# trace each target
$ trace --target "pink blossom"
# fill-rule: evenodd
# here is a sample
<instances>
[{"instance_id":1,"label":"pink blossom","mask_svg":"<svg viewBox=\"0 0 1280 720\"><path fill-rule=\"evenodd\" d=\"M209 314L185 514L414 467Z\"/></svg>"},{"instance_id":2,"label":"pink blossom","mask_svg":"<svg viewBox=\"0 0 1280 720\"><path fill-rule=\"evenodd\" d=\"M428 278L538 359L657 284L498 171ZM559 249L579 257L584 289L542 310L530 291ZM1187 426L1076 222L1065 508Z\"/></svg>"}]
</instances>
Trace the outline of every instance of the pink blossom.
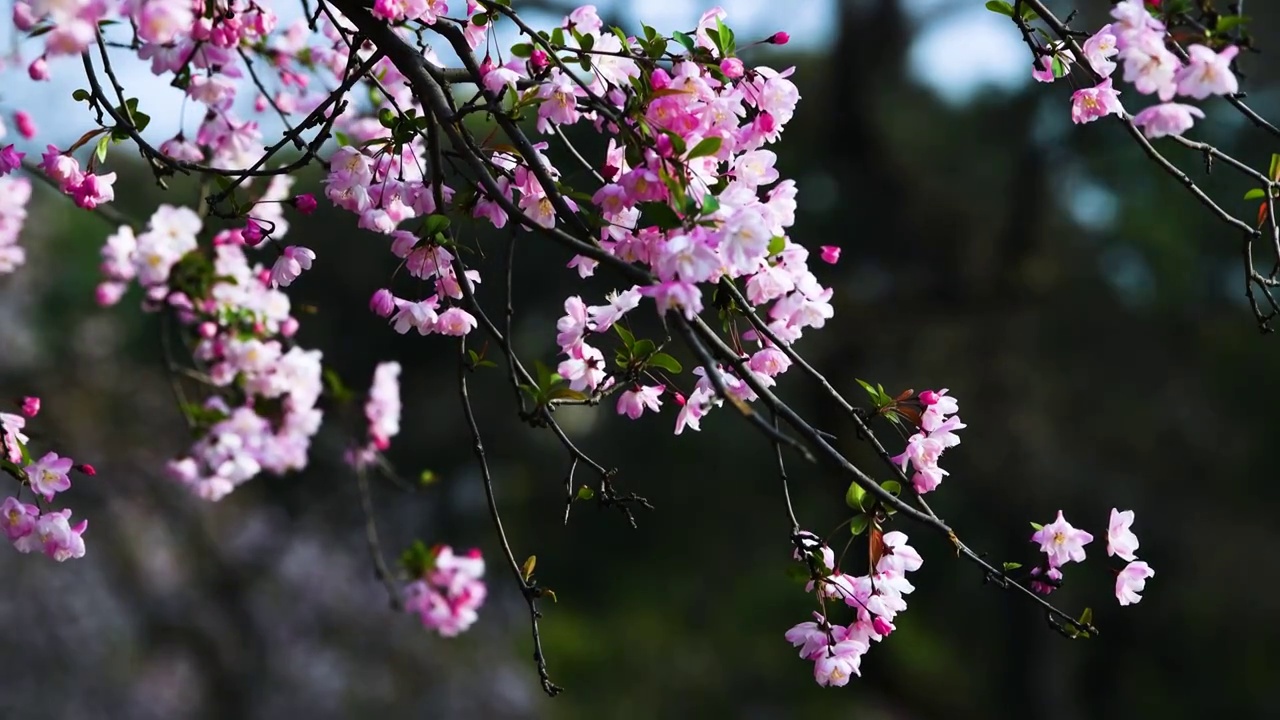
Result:
<instances>
[{"instance_id":1,"label":"pink blossom","mask_svg":"<svg viewBox=\"0 0 1280 720\"><path fill-rule=\"evenodd\" d=\"M1047 555L1050 567L1060 567L1069 562L1082 562L1085 558L1084 546L1093 540L1093 536L1088 532L1073 527L1065 519L1063 514L1060 510L1055 521L1042 527L1033 534L1031 541L1040 544L1040 549Z\"/></svg>"},{"instance_id":2,"label":"pink blossom","mask_svg":"<svg viewBox=\"0 0 1280 720\"><path fill-rule=\"evenodd\" d=\"M1111 24L1106 24L1085 41L1082 49L1089 64L1098 75L1107 78L1115 71L1116 63L1111 59L1120 52L1117 44L1118 40Z\"/></svg>"},{"instance_id":3,"label":"pink blossom","mask_svg":"<svg viewBox=\"0 0 1280 720\"><path fill-rule=\"evenodd\" d=\"M22 413L28 417L35 417L38 413L41 406L41 402L39 397L28 396L23 398L22 405Z\"/></svg>"},{"instance_id":4,"label":"pink blossom","mask_svg":"<svg viewBox=\"0 0 1280 720\"><path fill-rule=\"evenodd\" d=\"M296 246L288 246L276 260L271 271L270 280L273 287L278 286L287 287L300 276L303 271L310 269L316 256L314 251L304 247Z\"/></svg>"},{"instance_id":5,"label":"pink blossom","mask_svg":"<svg viewBox=\"0 0 1280 720\"><path fill-rule=\"evenodd\" d=\"M1195 106L1176 103L1165 103L1144 109L1133 118L1134 125L1143 128L1145 136L1152 139L1166 136L1180 136L1193 126L1196 118L1204 118L1204 112Z\"/></svg>"},{"instance_id":6,"label":"pink blossom","mask_svg":"<svg viewBox=\"0 0 1280 720\"><path fill-rule=\"evenodd\" d=\"M435 328L438 333L451 336L464 336L477 327L477 319L462 308L452 307L439 314Z\"/></svg>"},{"instance_id":7,"label":"pink blossom","mask_svg":"<svg viewBox=\"0 0 1280 720\"><path fill-rule=\"evenodd\" d=\"M71 458L60 457L56 452L48 452L40 459L31 463L24 468L25 473L33 491L51 501L56 493L64 491L70 488L71 483L67 474L75 463Z\"/></svg>"},{"instance_id":8,"label":"pink blossom","mask_svg":"<svg viewBox=\"0 0 1280 720\"><path fill-rule=\"evenodd\" d=\"M815 679L820 686L829 686L840 687L846 685L852 676L859 675L861 658L868 650L867 643L854 640L846 640L837 643L815 659Z\"/></svg>"},{"instance_id":9,"label":"pink blossom","mask_svg":"<svg viewBox=\"0 0 1280 720\"><path fill-rule=\"evenodd\" d=\"M1204 45L1194 44L1187 48L1190 63L1176 73L1177 93L1201 100L1213 95L1233 95L1239 91L1238 81L1229 65L1239 52L1239 47L1234 45L1228 46L1219 53Z\"/></svg>"},{"instance_id":10,"label":"pink blossom","mask_svg":"<svg viewBox=\"0 0 1280 720\"><path fill-rule=\"evenodd\" d=\"M0 506L0 523L3 523L3 529L6 536L11 542L30 534L34 530L36 522L40 515L40 509L34 505L23 503L14 497L7 497Z\"/></svg>"},{"instance_id":11,"label":"pink blossom","mask_svg":"<svg viewBox=\"0 0 1280 720\"><path fill-rule=\"evenodd\" d=\"M1117 576L1115 591L1120 605L1125 606L1138 603L1143 598L1138 594L1145 589L1146 580L1156 574L1145 561L1135 561L1129 563Z\"/></svg>"},{"instance_id":12,"label":"pink blossom","mask_svg":"<svg viewBox=\"0 0 1280 720\"><path fill-rule=\"evenodd\" d=\"M784 31L779 31L767 39L766 42L777 45L784 45L788 43L790 39L790 37L788 33Z\"/></svg>"},{"instance_id":13,"label":"pink blossom","mask_svg":"<svg viewBox=\"0 0 1280 720\"><path fill-rule=\"evenodd\" d=\"M21 166L22 159L25 157L25 153L15 150L14 145L10 144L0 149L0 175L6 175Z\"/></svg>"},{"instance_id":14,"label":"pink blossom","mask_svg":"<svg viewBox=\"0 0 1280 720\"><path fill-rule=\"evenodd\" d=\"M43 55L32 62L28 67L28 75L32 81L46 81L50 78L47 60Z\"/></svg>"},{"instance_id":15,"label":"pink blossom","mask_svg":"<svg viewBox=\"0 0 1280 720\"><path fill-rule=\"evenodd\" d=\"M839 261L841 250L840 246L821 246L821 257L824 262L834 265Z\"/></svg>"},{"instance_id":16,"label":"pink blossom","mask_svg":"<svg viewBox=\"0 0 1280 720\"><path fill-rule=\"evenodd\" d=\"M1088 123L1111 114L1123 113L1123 107L1118 99L1119 91L1112 89L1112 79L1108 77L1099 84L1092 88L1083 88L1074 92L1072 96L1072 121L1077 124Z\"/></svg>"},{"instance_id":17,"label":"pink blossom","mask_svg":"<svg viewBox=\"0 0 1280 720\"><path fill-rule=\"evenodd\" d=\"M646 408L653 412L658 412L662 404L660 397L664 390L664 386L637 386L633 389L620 393L616 408L618 414L623 414L634 420L639 418Z\"/></svg>"},{"instance_id":18,"label":"pink blossom","mask_svg":"<svg viewBox=\"0 0 1280 720\"><path fill-rule=\"evenodd\" d=\"M1107 556L1116 556L1128 561L1136 560L1135 552L1139 546L1139 542L1135 534L1130 529L1135 517L1134 511L1130 510L1121 512L1114 507L1111 512L1107 536Z\"/></svg>"},{"instance_id":19,"label":"pink blossom","mask_svg":"<svg viewBox=\"0 0 1280 720\"><path fill-rule=\"evenodd\" d=\"M82 180L70 190L75 203L80 207L86 209L93 209L100 205L114 200L114 194L113 185L116 179L116 173L112 172L104 175L97 175L90 173L84 174Z\"/></svg>"},{"instance_id":20,"label":"pink blossom","mask_svg":"<svg viewBox=\"0 0 1280 720\"><path fill-rule=\"evenodd\" d=\"M384 318L389 318L396 308L396 299L388 289L383 288L376 290L370 300L369 307L372 312L377 315Z\"/></svg>"},{"instance_id":21,"label":"pink blossom","mask_svg":"<svg viewBox=\"0 0 1280 720\"><path fill-rule=\"evenodd\" d=\"M588 345L584 342L579 342L568 348L567 353L569 357L558 365L557 373L570 383L570 389L580 391L586 390L593 391L603 382L606 374L603 356L599 350Z\"/></svg>"},{"instance_id":22,"label":"pink blossom","mask_svg":"<svg viewBox=\"0 0 1280 720\"><path fill-rule=\"evenodd\" d=\"M84 178L84 174L81 170L78 162L74 157L61 153L54 145L49 145L42 157L41 167L48 176L59 184L64 192L70 192L71 188L78 186Z\"/></svg>"}]
</instances>

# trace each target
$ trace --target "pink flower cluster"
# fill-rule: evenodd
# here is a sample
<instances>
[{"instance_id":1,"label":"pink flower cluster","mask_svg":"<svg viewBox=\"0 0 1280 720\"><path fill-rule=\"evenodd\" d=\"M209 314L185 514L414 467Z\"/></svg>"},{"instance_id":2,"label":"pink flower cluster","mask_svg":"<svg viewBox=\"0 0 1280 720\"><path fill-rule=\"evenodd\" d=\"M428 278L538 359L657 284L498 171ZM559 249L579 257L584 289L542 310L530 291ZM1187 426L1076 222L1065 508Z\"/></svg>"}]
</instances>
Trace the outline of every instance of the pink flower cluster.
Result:
<instances>
[{"instance_id":1,"label":"pink flower cluster","mask_svg":"<svg viewBox=\"0 0 1280 720\"><path fill-rule=\"evenodd\" d=\"M934 491L949 472L939 467L938 463L944 451L959 444L960 440L955 431L968 427L958 418L958 402L943 389L939 391L924 391L918 396L924 408L920 416L920 431L908 438L906 450L892 459L905 471L909 462L913 471L912 482L916 492L921 494Z\"/></svg>"},{"instance_id":2,"label":"pink flower cluster","mask_svg":"<svg viewBox=\"0 0 1280 720\"><path fill-rule=\"evenodd\" d=\"M486 599L487 588L483 581L485 562L479 550L473 549L463 556L455 555L449 546L439 546L435 551L433 563L423 577L412 582L403 589L405 612L417 614L425 627L445 637L453 637L467 630L478 618L478 611Z\"/></svg>"},{"instance_id":3,"label":"pink flower cluster","mask_svg":"<svg viewBox=\"0 0 1280 720\"><path fill-rule=\"evenodd\" d=\"M805 591L816 591L824 608L826 598L842 601L856 611L856 620L846 626L831 624L823 613L814 612L814 621L797 624L785 633L786 640L799 648L800 657L814 662L815 681L821 686L845 686L852 675L859 675L862 656L870 649L871 643L881 641L895 629L893 622L896 616L907 609L905 597L916 589L907 579L905 574L919 570L923 561L918 552L907 544L907 536L897 530L882 535L883 552L870 574L856 577L839 572L833 550L824 545L795 554L797 560L810 563L818 570L818 578L810 581Z\"/></svg>"},{"instance_id":4,"label":"pink flower cluster","mask_svg":"<svg viewBox=\"0 0 1280 720\"><path fill-rule=\"evenodd\" d=\"M11 273L26 262L25 250L18 242L19 236L25 224L27 216L27 206L32 190L30 180L23 177L0 177L0 274Z\"/></svg>"},{"instance_id":5,"label":"pink flower cluster","mask_svg":"<svg viewBox=\"0 0 1280 720\"><path fill-rule=\"evenodd\" d=\"M0 505L0 523L6 536L17 550L22 553L41 552L59 562L85 555L83 536L89 522L84 519L72 526L70 509L42 510L40 505L22 502L19 497L9 496ZM96 474L91 465L76 465L71 458L59 456L56 452L49 452L37 460L30 459L27 444L30 440L23 432L27 418L16 414L0 413L0 441L3 445L5 471L21 481L32 493L37 501L52 502L57 494L70 489L71 481L69 475L73 470L89 476ZM26 398L23 404L23 414L33 418L39 411L39 398Z\"/></svg>"},{"instance_id":6,"label":"pink flower cluster","mask_svg":"<svg viewBox=\"0 0 1280 720\"><path fill-rule=\"evenodd\" d=\"M305 467L311 437L317 432L323 415L316 406L322 391L321 352L290 344L299 322L291 316L289 296L272 287L270 272L246 258L242 231L223 231L213 238L212 260L194 262L204 282L192 282L185 272L174 278L173 269L184 260L203 256L198 241L203 221L190 209L162 205L139 236L126 225L109 238L102 251L104 282L99 288L99 300L107 305L118 301L132 279L145 288L149 309L168 308L192 335L194 358L208 369L206 383L227 393L213 396L200 408L184 408L184 412L198 411L203 420L202 435L186 456L169 462L168 473L205 499L218 500L263 470L279 474ZM274 223L277 236L288 227L280 217ZM267 194L283 192L269 188Z\"/></svg>"},{"instance_id":7,"label":"pink flower cluster","mask_svg":"<svg viewBox=\"0 0 1280 720\"><path fill-rule=\"evenodd\" d=\"M1073 527L1060 510L1054 522L1037 528L1031 539L1047 557L1047 566L1033 570L1032 575L1041 580L1033 580L1033 589L1045 594L1053 591L1062 580L1062 567L1071 562L1084 562L1086 555L1084 546L1093 541L1093 535L1084 530ZM1135 604L1140 601L1146 580L1156 574L1146 562L1137 560L1135 553L1140 543L1131 529L1134 518L1134 511L1122 511L1112 508L1107 533L1107 554L1128 561L1126 567L1117 574L1115 592L1120 605Z\"/></svg>"},{"instance_id":8,"label":"pink flower cluster","mask_svg":"<svg viewBox=\"0 0 1280 720\"><path fill-rule=\"evenodd\" d=\"M349 450L345 460L354 467L359 468L365 467L374 461L378 453L388 450L391 440L400 432L401 405L399 379L401 368L399 362L383 362L376 367L372 384L364 410L368 426L368 442L363 446Z\"/></svg>"},{"instance_id":9,"label":"pink flower cluster","mask_svg":"<svg viewBox=\"0 0 1280 720\"><path fill-rule=\"evenodd\" d=\"M62 152L50 144L42 157L41 167L49 178L56 182L63 193L71 197L78 206L87 209L93 209L100 205L114 200L114 192L113 185L116 179L115 172L99 175L82 170L77 160L71 154Z\"/></svg>"},{"instance_id":10,"label":"pink flower cluster","mask_svg":"<svg viewBox=\"0 0 1280 720\"><path fill-rule=\"evenodd\" d=\"M1123 0L1112 7L1111 16L1115 21L1101 28L1085 42L1082 49L1091 68L1105 79L1095 87L1078 90L1072 96L1072 120L1077 123L1086 123L1108 115L1125 113L1110 78L1119 63L1123 63L1124 81L1132 84L1139 93L1158 96L1160 103L1140 111L1132 120L1151 138L1184 134L1204 113L1198 107L1172 101L1176 95L1202 100L1215 95L1231 95L1239 92L1238 81L1230 67L1240 48L1231 45L1218 53L1203 44L1190 44L1186 50L1189 61L1185 63L1167 47L1168 32L1164 23L1154 17L1141 0ZM1060 64L1068 68L1075 59L1069 51L1051 48ZM1034 74L1038 80L1054 80L1052 72L1045 78L1042 67Z\"/></svg>"}]
</instances>

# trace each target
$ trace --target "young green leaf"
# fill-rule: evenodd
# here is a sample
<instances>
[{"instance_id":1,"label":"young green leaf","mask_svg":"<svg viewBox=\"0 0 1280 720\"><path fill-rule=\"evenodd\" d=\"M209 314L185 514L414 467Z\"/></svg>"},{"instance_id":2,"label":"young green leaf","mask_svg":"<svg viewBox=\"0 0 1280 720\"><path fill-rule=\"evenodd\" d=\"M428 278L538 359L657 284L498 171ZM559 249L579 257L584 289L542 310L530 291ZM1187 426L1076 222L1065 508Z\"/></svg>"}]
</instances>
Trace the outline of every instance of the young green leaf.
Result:
<instances>
[{"instance_id":1,"label":"young green leaf","mask_svg":"<svg viewBox=\"0 0 1280 720\"><path fill-rule=\"evenodd\" d=\"M661 368L673 374L678 374L682 372L682 366L674 357L668 354L659 352L650 357L648 361L649 365Z\"/></svg>"},{"instance_id":2,"label":"young green leaf","mask_svg":"<svg viewBox=\"0 0 1280 720\"><path fill-rule=\"evenodd\" d=\"M851 532L853 536L857 536L866 531L870 524L870 520L867 515L859 513L852 518L850 525Z\"/></svg>"},{"instance_id":3,"label":"young green leaf","mask_svg":"<svg viewBox=\"0 0 1280 720\"><path fill-rule=\"evenodd\" d=\"M1015 14L1011 4L1002 0L991 0L985 4L986 10L1012 18Z\"/></svg>"}]
</instances>

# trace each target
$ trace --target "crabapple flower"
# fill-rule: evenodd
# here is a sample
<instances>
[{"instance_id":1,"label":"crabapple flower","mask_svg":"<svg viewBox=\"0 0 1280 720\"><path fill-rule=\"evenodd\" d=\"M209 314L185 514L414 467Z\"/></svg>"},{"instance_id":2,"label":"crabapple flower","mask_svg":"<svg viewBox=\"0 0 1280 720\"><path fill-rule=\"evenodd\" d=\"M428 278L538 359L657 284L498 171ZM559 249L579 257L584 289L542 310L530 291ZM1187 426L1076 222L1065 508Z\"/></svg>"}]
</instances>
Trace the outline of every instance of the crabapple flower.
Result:
<instances>
[{"instance_id":1,"label":"crabapple flower","mask_svg":"<svg viewBox=\"0 0 1280 720\"><path fill-rule=\"evenodd\" d=\"M1118 98L1120 92L1112 88L1112 80L1109 76L1094 88L1083 88L1074 92L1072 96L1072 109L1071 113L1072 121L1077 124L1088 123L1111 114L1123 114L1123 108Z\"/></svg>"},{"instance_id":2,"label":"crabapple flower","mask_svg":"<svg viewBox=\"0 0 1280 720\"><path fill-rule=\"evenodd\" d=\"M1205 118L1204 113L1197 106L1175 103L1165 103L1144 109L1133 118L1134 125L1143 128L1145 136L1152 139L1167 136L1180 136L1193 126L1196 118Z\"/></svg>"},{"instance_id":3,"label":"crabapple flower","mask_svg":"<svg viewBox=\"0 0 1280 720\"><path fill-rule=\"evenodd\" d=\"M287 287L300 276L303 271L310 269L316 256L315 252L305 247L295 246L287 246L272 267L270 278L273 287Z\"/></svg>"},{"instance_id":4,"label":"crabapple flower","mask_svg":"<svg viewBox=\"0 0 1280 720\"><path fill-rule=\"evenodd\" d=\"M71 484L68 474L74 464L73 459L61 457L55 452L48 452L42 458L27 465L24 469L32 489L37 494L43 496L46 500L51 501L56 493L69 489Z\"/></svg>"},{"instance_id":5,"label":"crabapple flower","mask_svg":"<svg viewBox=\"0 0 1280 720\"><path fill-rule=\"evenodd\" d=\"M1106 24L1084 42L1082 49L1090 67L1100 76L1108 79L1118 65L1111 59L1119 53L1118 40L1111 24Z\"/></svg>"},{"instance_id":6,"label":"crabapple flower","mask_svg":"<svg viewBox=\"0 0 1280 720\"><path fill-rule=\"evenodd\" d=\"M15 150L14 145L10 144L0 149L0 175L6 175L21 166L22 159L25 157L25 153Z\"/></svg>"},{"instance_id":7,"label":"crabapple flower","mask_svg":"<svg viewBox=\"0 0 1280 720\"><path fill-rule=\"evenodd\" d=\"M440 314L435 325L436 332L443 335L452 336L464 336L477 327L477 319L461 307L450 307Z\"/></svg>"},{"instance_id":8,"label":"crabapple flower","mask_svg":"<svg viewBox=\"0 0 1280 720\"><path fill-rule=\"evenodd\" d=\"M1109 526L1107 533L1107 556L1116 556L1128 561L1136 560L1135 552L1139 546L1139 541L1130 528L1134 521L1135 513L1131 510L1121 512L1114 508L1111 511Z\"/></svg>"},{"instance_id":9,"label":"crabapple flower","mask_svg":"<svg viewBox=\"0 0 1280 720\"><path fill-rule=\"evenodd\" d=\"M1084 546L1093 540L1093 536L1088 532L1073 527L1066 521L1062 511L1060 510L1055 521L1038 529L1032 536L1031 541L1040 544L1040 549L1048 556L1049 566L1059 568L1069 562L1082 562L1085 558Z\"/></svg>"},{"instance_id":10,"label":"crabapple flower","mask_svg":"<svg viewBox=\"0 0 1280 720\"><path fill-rule=\"evenodd\" d=\"M1207 46L1197 44L1187 47L1189 63L1176 74L1177 93L1201 100L1213 95L1230 95L1239 92L1238 80L1230 68L1231 62L1239 52L1239 47L1234 45L1228 47L1217 53Z\"/></svg>"},{"instance_id":11,"label":"crabapple flower","mask_svg":"<svg viewBox=\"0 0 1280 720\"><path fill-rule=\"evenodd\" d=\"M40 398L29 396L23 398L22 405L22 413L28 417L35 417L39 412L41 405Z\"/></svg>"},{"instance_id":12,"label":"crabapple flower","mask_svg":"<svg viewBox=\"0 0 1280 720\"><path fill-rule=\"evenodd\" d=\"M658 412L662 404L660 397L665 388L660 386L637 386L633 389L620 393L616 408L618 413L626 416L634 420L639 418L646 408L653 412Z\"/></svg>"},{"instance_id":13,"label":"crabapple flower","mask_svg":"<svg viewBox=\"0 0 1280 720\"><path fill-rule=\"evenodd\" d=\"M424 576L404 588L404 608L406 612L418 615L424 627L446 637L453 637L468 629L478 618L478 611L486 599L487 589L482 579L485 570L483 558L478 550L471 550L466 556L456 556L449 546L441 546L435 550L432 567L427 570Z\"/></svg>"},{"instance_id":14,"label":"crabapple flower","mask_svg":"<svg viewBox=\"0 0 1280 720\"><path fill-rule=\"evenodd\" d=\"M854 639L849 639L837 643L821 654L815 661L814 675L819 686L841 687L847 684L852 676L856 675L860 676L860 665L861 659L868 649L867 643Z\"/></svg>"},{"instance_id":15,"label":"crabapple flower","mask_svg":"<svg viewBox=\"0 0 1280 720\"><path fill-rule=\"evenodd\" d=\"M33 532L41 511L34 505L23 503L14 497L7 497L0 506L0 521L3 525L3 530L7 538L11 541L15 541Z\"/></svg>"},{"instance_id":16,"label":"crabapple flower","mask_svg":"<svg viewBox=\"0 0 1280 720\"><path fill-rule=\"evenodd\" d=\"M1143 598L1138 594L1145 589L1146 580L1156 574L1145 561L1135 561L1129 563L1117 576L1115 591L1120 605L1125 606L1138 603Z\"/></svg>"},{"instance_id":17,"label":"crabapple flower","mask_svg":"<svg viewBox=\"0 0 1280 720\"><path fill-rule=\"evenodd\" d=\"M824 262L834 265L839 261L841 250L840 246L821 246L821 257Z\"/></svg>"}]
</instances>

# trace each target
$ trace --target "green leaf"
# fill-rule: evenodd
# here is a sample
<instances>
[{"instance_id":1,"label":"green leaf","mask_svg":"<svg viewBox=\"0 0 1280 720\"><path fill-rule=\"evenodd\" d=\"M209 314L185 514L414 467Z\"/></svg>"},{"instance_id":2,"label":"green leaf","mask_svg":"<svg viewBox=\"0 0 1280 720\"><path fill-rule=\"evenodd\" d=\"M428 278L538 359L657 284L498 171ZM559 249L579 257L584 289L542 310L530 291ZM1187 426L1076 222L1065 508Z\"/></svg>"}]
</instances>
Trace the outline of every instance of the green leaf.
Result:
<instances>
[{"instance_id":1,"label":"green leaf","mask_svg":"<svg viewBox=\"0 0 1280 720\"><path fill-rule=\"evenodd\" d=\"M555 28L551 34L550 39L550 43L555 46L560 47L565 45L564 33L562 28Z\"/></svg>"},{"instance_id":2,"label":"green leaf","mask_svg":"<svg viewBox=\"0 0 1280 720\"><path fill-rule=\"evenodd\" d=\"M779 254L786 248L786 238L782 236L776 236L771 239L767 249L767 252L770 256Z\"/></svg>"},{"instance_id":3,"label":"green leaf","mask_svg":"<svg viewBox=\"0 0 1280 720\"><path fill-rule=\"evenodd\" d=\"M708 193L703 199L701 210L702 215L712 215L720 209L720 204L717 197Z\"/></svg>"},{"instance_id":4,"label":"green leaf","mask_svg":"<svg viewBox=\"0 0 1280 720\"><path fill-rule=\"evenodd\" d=\"M851 482L846 492L845 499L846 505L850 508L856 510L862 509L862 501L867 492L856 482Z\"/></svg>"},{"instance_id":5,"label":"green leaf","mask_svg":"<svg viewBox=\"0 0 1280 720\"><path fill-rule=\"evenodd\" d=\"M852 518L850 525L852 535L857 536L866 531L870 524L870 520L868 516L860 513Z\"/></svg>"},{"instance_id":6,"label":"green leaf","mask_svg":"<svg viewBox=\"0 0 1280 720\"><path fill-rule=\"evenodd\" d=\"M1023 19L1029 21L1034 20L1038 18L1038 14L1036 10L1028 4L1023 3L1021 12Z\"/></svg>"},{"instance_id":7,"label":"green leaf","mask_svg":"<svg viewBox=\"0 0 1280 720\"><path fill-rule=\"evenodd\" d=\"M1227 33L1247 23L1252 19L1248 16L1238 15L1222 15L1218 17L1214 32L1221 33Z\"/></svg>"},{"instance_id":8,"label":"green leaf","mask_svg":"<svg viewBox=\"0 0 1280 720\"><path fill-rule=\"evenodd\" d=\"M722 144L722 138L716 136L703 139L689 151L687 158L689 160L701 157L714 155L719 151Z\"/></svg>"},{"instance_id":9,"label":"green leaf","mask_svg":"<svg viewBox=\"0 0 1280 720\"><path fill-rule=\"evenodd\" d=\"M643 359L654 353L656 346L652 340L646 339L642 339L637 341L632 349L633 355L637 358Z\"/></svg>"},{"instance_id":10,"label":"green leaf","mask_svg":"<svg viewBox=\"0 0 1280 720\"><path fill-rule=\"evenodd\" d=\"M984 5L989 11L1012 18L1015 14L1011 4L1002 0L991 0Z\"/></svg>"},{"instance_id":11,"label":"green leaf","mask_svg":"<svg viewBox=\"0 0 1280 720\"><path fill-rule=\"evenodd\" d=\"M615 323L613 327L615 331L620 337L625 347L630 351L636 342L633 334L619 323Z\"/></svg>"},{"instance_id":12,"label":"green leaf","mask_svg":"<svg viewBox=\"0 0 1280 720\"><path fill-rule=\"evenodd\" d=\"M1043 529L1043 525L1033 522L1029 523L1033 529L1037 531L1039 531Z\"/></svg>"},{"instance_id":13,"label":"green leaf","mask_svg":"<svg viewBox=\"0 0 1280 720\"><path fill-rule=\"evenodd\" d=\"M511 48L511 52L515 57L528 58L532 55L533 47L530 43L520 43L512 46Z\"/></svg>"},{"instance_id":14,"label":"green leaf","mask_svg":"<svg viewBox=\"0 0 1280 720\"><path fill-rule=\"evenodd\" d=\"M1255 188L1248 191L1244 196L1243 200L1248 200L1261 199L1266 197L1266 191L1261 188Z\"/></svg>"},{"instance_id":15,"label":"green leaf","mask_svg":"<svg viewBox=\"0 0 1280 720\"><path fill-rule=\"evenodd\" d=\"M867 392L872 399L878 403L880 394L876 390L871 384L861 379L855 378L856 382Z\"/></svg>"},{"instance_id":16,"label":"green leaf","mask_svg":"<svg viewBox=\"0 0 1280 720\"><path fill-rule=\"evenodd\" d=\"M893 480L889 480L881 483L881 487L895 497L899 497L902 491L902 486L900 482Z\"/></svg>"},{"instance_id":17,"label":"green leaf","mask_svg":"<svg viewBox=\"0 0 1280 720\"><path fill-rule=\"evenodd\" d=\"M450 220L447 216L440 214L434 214L428 216L425 221L424 234L429 238L433 238L435 235L444 231L450 226Z\"/></svg>"},{"instance_id":18,"label":"green leaf","mask_svg":"<svg viewBox=\"0 0 1280 720\"><path fill-rule=\"evenodd\" d=\"M1079 619L1079 623L1086 625L1092 625L1093 615L1091 607L1086 607L1083 611Z\"/></svg>"},{"instance_id":19,"label":"green leaf","mask_svg":"<svg viewBox=\"0 0 1280 720\"><path fill-rule=\"evenodd\" d=\"M102 163L106 160L108 148L111 139L109 135L104 135L99 140L95 149L95 153L98 163Z\"/></svg>"},{"instance_id":20,"label":"green leaf","mask_svg":"<svg viewBox=\"0 0 1280 720\"><path fill-rule=\"evenodd\" d=\"M1018 569L1022 567L1022 563L1012 562L1005 562L1002 567L1005 573Z\"/></svg>"},{"instance_id":21,"label":"green leaf","mask_svg":"<svg viewBox=\"0 0 1280 720\"><path fill-rule=\"evenodd\" d=\"M343 147L351 145L351 140L350 136L343 132L339 131L335 131L334 136L339 146Z\"/></svg>"},{"instance_id":22,"label":"green leaf","mask_svg":"<svg viewBox=\"0 0 1280 720\"><path fill-rule=\"evenodd\" d=\"M695 51L696 45L694 38L687 34L682 32L672 32L672 38L674 39L691 53Z\"/></svg>"},{"instance_id":23,"label":"green leaf","mask_svg":"<svg viewBox=\"0 0 1280 720\"><path fill-rule=\"evenodd\" d=\"M678 374L682 372L682 365L672 356L665 353L657 353L648 359L648 364L654 366L664 369L673 374Z\"/></svg>"},{"instance_id":24,"label":"green leaf","mask_svg":"<svg viewBox=\"0 0 1280 720\"><path fill-rule=\"evenodd\" d=\"M531 555L526 560L522 566L521 573L522 571L522 576L526 583L530 580L534 571L537 562L536 555Z\"/></svg>"},{"instance_id":25,"label":"green leaf","mask_svg":"<svg viewBox=\"0 0 1280 720\"><path fill-rule=\"evenodd\" d=\"M645 202L638 205L644 214L647 223L652 224L663 230L670 230L682 226L683 222L675 210L665 203L659 202Z\"/></svg>"},{"instance_id":26,"label":"green leaf","mask_svg":"<svg viewBox=\"0 0 1280 720\"><path fill-rule=\"evenodd\" d=\"M594 490L586 485L581 485L578 490L576 496L577 500L591 500L595 495Z\"/></svg>"},{"instance_id":27,"label":"green leaf","mask_svg":"<svg viewBox=\"0 0 1280 720\"><path fill-rule=\"evenodd\" d=\"M487 14L479 14L471 18L472 24L479 27L482 27L488 24L489 18Z\"/></svg>"},{"instance_id":28,"label":"green leaf","mask_svg":"<svg viewBox=\"0 0 1280 720\"><path fill-rule=\"evenodd\" d=\"M1067 70L1065 63L1062 61L1061 57L1054 55L1052 62L1052 70L1054 78L1061 78L1066 74Z\"/></svg>"},{"instance_id":29,"label":"green leaf","mask_svg":"<svg viewBox=\"0 0 1280 720\"><path fill-rule=\"evenodd\" d=\"M76 89L72 94L73 101L82 102L90 100L92 96L86 89Z\"/></svg>"},{"instance_id":30,"label":"green leaf","mask_svg":"<svg viewBox=\"0 0 1280 720\"><path fill-rule=\"evenodd\" d=\"M1280 179L1280 154L1272 154L1270 164L1268 176L1273 182Z\"/></svg>"},{"instance_id":31,"label":"green leaf","mask_svg":"<svg viewBox=\"0 0 1280 720\"><path fill-rule=\"evenodd\" d=\"M543 389L547 388L551 385L554 374L548 367L539 360L535 360L535 368L538 388Z\"/></svg>"}]
</instances>

